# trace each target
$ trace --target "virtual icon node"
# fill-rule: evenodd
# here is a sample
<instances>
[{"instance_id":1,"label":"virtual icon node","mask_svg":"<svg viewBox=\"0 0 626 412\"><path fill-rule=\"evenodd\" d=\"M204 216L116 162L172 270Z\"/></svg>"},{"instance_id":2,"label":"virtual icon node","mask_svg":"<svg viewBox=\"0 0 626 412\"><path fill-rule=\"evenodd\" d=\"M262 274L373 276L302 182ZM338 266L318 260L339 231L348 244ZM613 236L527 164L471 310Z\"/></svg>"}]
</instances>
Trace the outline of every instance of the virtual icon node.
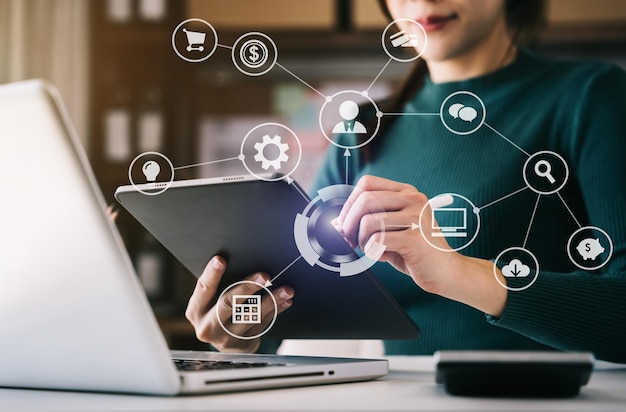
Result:
<instances>
[{"instance_id":1,"label":"virtual icon node","mask_svg":"<svg viewBox=\"0 0 626 412\"><path fill-rule=\"evenodd\" d=\"M524 165L523 174L525 182L530 189L539 194L552 194L557 192L564 187L567 182L569 175L569 168L563 157L556 153L551 151L541 151L531 155Z\"/></svg>"},{"instance_id":2,"label":"virtual icon node","mask_svg":"<svg viewBox=\"0 0 626 412\"><path fill-rule=\"evenodd\" d=\"M511 291L521 291L530 287L537 279L539 272L539 264L537 259L531 252L524 248L518 247L511 247L501 252L494 261L493 268L493 272L496 279L501 286ZM498 275L498 267L505 279L504 283Z\"/></svg>"},{"instance_id":3,"label":"virtual icon node","mask_svg":"<svg viewBox=\"0 0 626 412\"><path fill-rule=\"evenodd\" d=\"M611 257L613 252L613 242L607 233L603 230L597 227L591 226L586 226L579 229L571 235L568 241L567 248L568 255L573 264L579 268L585 270L597 270L607 264Z\"/></svg>"},{"instance_id":4,"label":"virtual icon node","mask_svg":"<svg viewBox=\"0 0 626 412\"><path fill-rule=\"evenodd\" d=\"M460 103L454 103L449 107L448 111L451 116L455 119L460 119L466 122L473 122L477 118L478 114L477 110L472 107L466 106Z\"/></svg>"},{"instance_id":5,"label":"virtual icon node","mask_svg":"<svg viewBox=\"0 0 626 412\"><path fill-rule=\"evenodd\" d=\"M187 37L188 45L186 49L187 52L196 51L200 51L200 52L204 51L204 45L206 38L206 33L202 32L197 32L188 30L183 27L183 31Z\"/></svg>"},{"instance_id":6,"label":"virtual icon node","mask_svg":"<svg viewBox=\"0 0 626 412\"><path fill-rule=\"evenodd\" d=\"M233 46L231 56L234 64L238 70L247 75L252 76L260 76L271 70L277 62L278 52L275 42L268 36L259 32L250 32L239 37Z\"/></svg>"},{"instance_id":7,"label":"virtual icon node","mask_svg":"<svg viewBox=\"0 0 626 412\"><path fill-rule=\"evenodd\" d=\"M294 226L294 236L297 247L302 257L309 265L321 267L329 271L336 272L341 276L352 276L362 273L372 266L384 253L386 246L381 242L375 242L369 247L367 255L361 255L349 247L346 242L335 228L332 222L339 214L341 209L355 187L348 185L334 185L320 189L317 196L309 202L301 214L297 214ZM380 225L380 233L384 236L385 227L381 218Z\"/></svg>"},{"instance_id":8,"label":"virtual icon node","mask_svg":"<svg viewBox=\"0 0 626 412\"><path fill-rule=\"evenodd\" d=\"M353 100L345 100L339 107L339 114L343 120L336 124L332 131L333 134L340 133L349 133L362 134L367 133L365 126L359 121L355 120L359 113L359 107Z\"/></svg>"},{"instance_id":9,"label":"virtual icon node","mask_svg":"<svg viewBox=\"0 0 626 412\"><path fill-rule=\"evenodd\" d=\"M171 39L173 50L180 58L186 61L195 63L205 61L215 52L218 43L216 30L205 20L194 18L182 21L173 31Z\"/></svg>"},{"instance_id":10,"label":"virtual icon node","mask_svg":"<svg viewBox=\"0 0 626 412\"><path fill-rule=\"evenodd\" d=\"M250 340L259 338L267 333L273 326L277 318L278 312L278 307L276 299L271 292L265 285L252 281L243 280L234 283L225 288L219 296L217 302L218 307L224 305L232 308L227 315L216 310L218 322L222 329L232 337L243 340ZM243 285L259 291L254 294L233 294L234 289ZM272 319L267 325L263 326L263 319ZM225 299L228 299L229 303L225 303ZM246 329L246 325L250 326Z\"/></svg>"},{"instance_id":11,"label":"virtual icon node","mask_svg":"<svg viewBox=\"0 0 626 412\"><path fill-rule=\"evenodd\" d=\"M149 160L144 163L142 167L142 171L148 182L154 182L156 179L161 170L159 165L156 161L152 160Z\"/></svg>"},{"instance_id":12,"label":"virtual icon node","mask_svg":"<svg viewBox=\"0 0 626 412\"><path fill-rule=\"evenodd\" d=\"M164 155L158 152L144 152L133 159L129 167L128 173L129 181L136 190L146 195L157 195L166 191L171 184L174 178L174 168L172 162Z\"/></svg>"},{"instance_id":13,"label":"virtual icon node","mask_svg":"<svg viewBox=\"0 0 626 412\"><path fill-rule=\"evenodd\" d=\"M458 194L449 193L438 195L425 204L421 211L418 224L421 233L426 242L436 249L446 252L459 251L469 246L476 238L480 229L480 218L479 209L467 198ZM436 238L445 238L447 245L439 243Z\"/></svg>"},{"instance_id":14,"label":"virtual icon node","mask_svg":"<svg viewBox=\"0 0 626 412\"><path fill-rule=\"evenodd\" d=\"M256 69L266 64L269 58L269 52L267 47L262 41L255 39L246 41L241 47L240 50L240 58L244 65L251 69Z\"/></svg>"},{"instance_id":15,"label":"virtual icon node","mask_svg":"<svg viewBox=\"0 0 626 412\"><path fill-rule=\"evenodd\" d=\"M232 295L232 324L261 324L261 297L257 295Z\"/></svg>"},{"instance_id":16,"label":"virtual icon node","mask_svg":"<svg viewBox=\"0 0 626 412\"><path fill-rule=\"evenodd\" d=\"M302 150L300 142L296 134L291 129L281 124L272 122L260 124L249 131L242 141L239 158L248 172L257 178L268 181L275 181L283 179L291 175L296 169L302 157ZM281 173L268 175L272 171Z\"/></svg>"},{"instance_id":17,"label":"virtual icon node","mask_svg":"<svg viewBox=\"0 0 626 412\"><path fill-rule=\"evenodd\" d=\"M512 259L510 263L502 267L502 272L504 277L513 278L524 278L529 276L531 271L530 267L521 262L519 259Z\"/></svg>"},{"instance_id":18,"label":"virtual icon node","mask_svg":"<svg viewBox=\"0 0 626 412\"><path fill-rule=\"evenodd\" d=\"M286 152L289 150L289 145L281 142L281 136L276 135L272 138L268 135L264 135L261 142L255 143L254 147L257 153L254 157L254 160L261 163L261 167L265 170L267 170L271 167L275 170L281 170L281 163L286 162L290 159ZM265 153L269 151L268 148L273 148L274 155L269 155Z\"/></svg>"},{"instance_id":19,"label":"virtual icon node","mask_svg":"<svg viewBox=\"0 0 626 412\"><path fill-rule=\"evenodd\" d=\"M386 54L392 59L399 62L410 62L415 60L422 55L427 45L427 35L425 30L419 23L414 20L408 19L397 19L389 24L383 31L382 36L382 47Z\"/></svg>"},{"instance_id":20,"label":"virtual icon node","mask_svg":"<svg viewBox=\"0 0 626 412\"><path fill-rule=\"evenodd\" d=\"M443 102L440 108L440 118L444 126L451 132L458 135L468 135L473 133L479 129L484 123L486 118L486 109L482 100L474 93L467 91L458 91L448 96Z\"/></svg>"},{"instance_id":21,"label":"virtual icon node","mask_svg":"<svg viewBox=\"0 0 626 412\"><path fill-rule=\"evenodd\" d=\"M320 127L325 138L332 144L343 149L354 149L362 147L371 141L376 135L380 126L381 113L373 100L369 97L367 92L361 92L353 90L346 90L327 97L320 111L319 120ZM358 136L356 144L350 145L345 145L337 142L337 137L342 135L351 135ZM376 124L366 126L362 119L363 112L370 113L376 117Z\"/></svg>"}]
</instances>

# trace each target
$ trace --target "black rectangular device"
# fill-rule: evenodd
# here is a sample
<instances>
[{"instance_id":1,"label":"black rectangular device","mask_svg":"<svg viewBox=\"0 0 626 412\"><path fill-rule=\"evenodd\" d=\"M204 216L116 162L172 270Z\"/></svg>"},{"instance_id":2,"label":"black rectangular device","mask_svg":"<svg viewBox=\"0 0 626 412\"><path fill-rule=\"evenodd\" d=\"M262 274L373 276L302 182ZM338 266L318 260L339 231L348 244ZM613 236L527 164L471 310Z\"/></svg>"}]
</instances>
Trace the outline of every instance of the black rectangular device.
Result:
<instances>
[{"instance_id":1,"label":"black rectangular device","mask_svg":"<svg viewBox=\"0 0 626 412\"><path fill-rule=\"evenodd\" d=\"M264 180L251 176L239 176L175 181L165 191L161 186L151 189L148 185L119 187L115 194L117 201L126 209L194 275L198 277L211 257L217 253L227 259L228 265L220 286L221 290L251 274L260 271L267 273L272 279L273 286L288 285L294 288L295 294L292 307L280 315L266 336L270 338L343 339L414 339L419 337L419 328L369 269L350 276L342 276L337 272L309 262L303 258L294 238L294 226L297 216L303 212L310 200L294 180ZM332 239L322 240L335 248L349 248L347 242L333 229L323 235ZM162 193L152 195L157 190Z\"/></svg>"},{"instance_id":2,"label":"black rectangular device","mask_svg":"<svg viewBox=\"0 0 626 412\"><path fill-rule=\"evenodd\" d=\"M561 397L571 397L578 394L581 387L588 382L593 368L594 360L593 354L584 352L575 352L569 353L553 351L439 351L434 354L436 369L436 382L444 385L447 392L453 395L468 396L512 397L540 397L544 398Z\"/></svg>"}]
</instances>

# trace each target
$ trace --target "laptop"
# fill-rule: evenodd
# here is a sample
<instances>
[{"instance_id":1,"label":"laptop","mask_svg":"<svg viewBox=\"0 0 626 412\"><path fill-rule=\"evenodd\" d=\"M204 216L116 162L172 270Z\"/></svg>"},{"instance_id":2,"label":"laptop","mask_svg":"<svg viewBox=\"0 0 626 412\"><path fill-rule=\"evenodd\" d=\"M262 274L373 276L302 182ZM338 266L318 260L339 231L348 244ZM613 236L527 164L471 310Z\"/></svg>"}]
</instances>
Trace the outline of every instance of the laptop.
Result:
<instances>
[{"instance_id":1,"label":"laptop","mask_svg":"<svg viewBox=\"0 0 626 412\"><path fill-rule=\"evenodd\" d=\"M138 393L161 395L220 392L376 379L388 373L387 360L377 360L179 351L169 350L117 231L106 215L104 198L98 188L85 153L56 91L45 82L34 80L0 86L0 171L3 177L0 212L0 323L2 330L0 345L0 387L8 387Z\"/></svg>"}]
</instances>

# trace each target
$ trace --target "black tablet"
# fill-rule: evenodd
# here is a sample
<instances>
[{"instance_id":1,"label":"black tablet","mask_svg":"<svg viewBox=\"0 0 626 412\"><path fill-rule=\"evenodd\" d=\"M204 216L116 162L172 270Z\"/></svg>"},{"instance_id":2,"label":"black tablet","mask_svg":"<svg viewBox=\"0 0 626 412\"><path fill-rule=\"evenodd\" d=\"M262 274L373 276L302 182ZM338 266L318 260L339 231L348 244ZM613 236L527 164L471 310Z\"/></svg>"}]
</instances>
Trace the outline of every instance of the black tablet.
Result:
<instances>
[{"instance_id":1,"label":"black tablet","mask_svg":"<svg viewBox=\"0 0 626 412\"><path fill-rule=\"evenodd\" d=\"M347 275L313 263L310 257L304 258L296 244L294 228L297 217L301 218L310 201L303 190L292 179L262 180L252 176L231 177L175 181L165 190L160 186L152 189L149 185L119 187L115 194L116 200L126 209L194 275L199 277L211 256L218 254L227 259L228 267L220 285L221 290L255 272L263 271L273 278L272 286L289 285L295 289L292 308L280 315L266 336L271 338L414 339L419 336L419 328L369 269ZM354 252L328 222L328 227L317 227L322 231L321 238L313 239L313 250L345 257ZM338 262L338 266L350 264Z\"/></svg>"}]
</instances>

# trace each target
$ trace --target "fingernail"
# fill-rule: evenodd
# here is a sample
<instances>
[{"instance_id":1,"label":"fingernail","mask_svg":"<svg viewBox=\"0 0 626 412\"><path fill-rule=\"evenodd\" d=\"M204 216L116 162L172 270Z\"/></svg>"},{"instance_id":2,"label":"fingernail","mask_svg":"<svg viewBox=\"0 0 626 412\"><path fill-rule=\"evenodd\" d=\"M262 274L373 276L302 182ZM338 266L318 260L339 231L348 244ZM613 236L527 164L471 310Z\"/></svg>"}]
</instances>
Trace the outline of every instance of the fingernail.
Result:
<instances>
[{"instance_id":1,"label":"fingernail","mask_svg":"<svg viewBox=\"0 0 626 412\"><path fill-rule=\"evenodd\" d=\"M342 225L339 223L338 218L336 218L331 221L331 225L341 234L343 235L343 232Z\"/></svg>"},{"instance_id":2,"label":"fingernail","mask_svg":"<svg viewBox=\"0 0 626 412\"><path fill-rule=\"evenodd\" d=\"M281 289L279 292L279 297L282 299L286 300L292 298L294 294L292 290L285 289Z\"/></svg>"},{"instance_id":3,"label":"fingernail","mask_svg":"<svg viewBox=\"0 0 626 412\"><path fill-rule=\"evenodd\" d=\"M221 260L218 256L214 256L212 259L211 263L213 268L216 270L222 270L224 266L223 262Z\"/></svg>"},{"instance_id":4,"label":"fingernail","mask_svg":"<svg viewBox=\"0 0 626 412\"><path fill-rule=\"evenodd\" d=\"M429 205L430 203L431 208L442 208L450 205L454 202L454 198L450 195L445 194L447 195L440 195L433 198L429 200Z\"/></svg>"},{"instance_id":5,"label":"fingernail","mask_svg":"<svg viewBox=\"0 0 626 412\"><path fill-rule=\"evenodd\" d=\"M265 285L268 279L267 279L265 275L258 273L254 278L254 282L255 282L261 285Z\"/></svg>"}]
</instances>

